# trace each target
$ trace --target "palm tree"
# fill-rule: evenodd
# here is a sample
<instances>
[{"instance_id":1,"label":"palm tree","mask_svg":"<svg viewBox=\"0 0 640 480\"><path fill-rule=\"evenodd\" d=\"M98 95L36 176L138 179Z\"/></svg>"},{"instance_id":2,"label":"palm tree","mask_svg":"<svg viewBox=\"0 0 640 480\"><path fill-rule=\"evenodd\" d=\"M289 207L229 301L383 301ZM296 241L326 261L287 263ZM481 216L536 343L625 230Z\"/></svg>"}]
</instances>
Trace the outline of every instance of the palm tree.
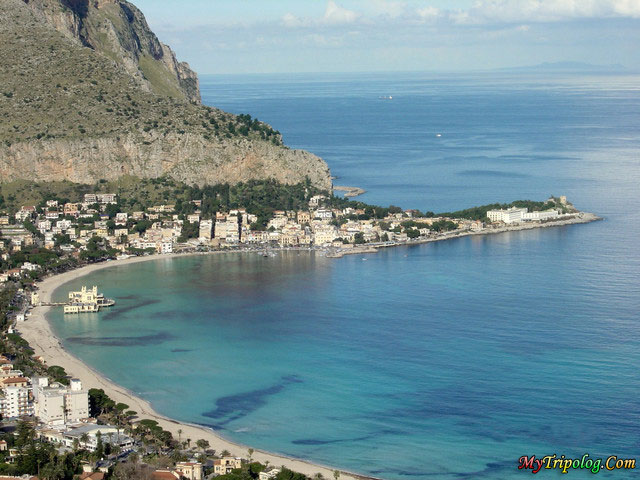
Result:
<instances>
[{"instance_id":1,"label":"palm tree","mask_svg":"<svg viewBox=\"0 0 640 480\"><path fill-rule=\"evenodd\" d=\"M183 433L182 429L178 429L178 431L177 432L179 437L178 440L179 444L181 441L181 434Z\"/></svg>"},{"instance_id":2,"label":"palm tree","mask_svg":"<svg viewBox=\"0 0 640 480\"><path fill-rule=\"evenodd\" d=\"M108 435L108 442L111 449L113 446L113 432L110 432ZM118 437L119 435L119 429L118 431Z\"/></svg>"},{"instance_id":3,"label":"palm tree","mask_svg":"<svg viewBox=\"0 0 640 480\"><path fill-rule=\"evenodd\" d=\"M85 431L80 437L80 442L84 445L82 446L86 447L89 440L89 437L87 433Z\"/></svg>"}]
</instances>

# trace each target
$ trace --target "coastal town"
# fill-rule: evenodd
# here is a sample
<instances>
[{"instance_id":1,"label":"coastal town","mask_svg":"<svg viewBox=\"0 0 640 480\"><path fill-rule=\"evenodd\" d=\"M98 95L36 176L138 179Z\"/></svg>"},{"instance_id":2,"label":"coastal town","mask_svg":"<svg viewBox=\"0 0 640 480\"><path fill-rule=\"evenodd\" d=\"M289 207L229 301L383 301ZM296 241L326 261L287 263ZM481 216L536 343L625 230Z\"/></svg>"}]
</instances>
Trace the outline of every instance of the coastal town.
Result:
<instances>
[{"instance_id":1,"label":"coastal town","mask_svg":"<svg viewBox=\"0 0 640 480\"><path fill-rule=\"evenodd\" d=\"M25 430L32 441L47 445L60 455L75 455L79 479L134 478L203 480L210 477L275 479L311 477L272 463L252 461L252 449L243 458L226 450L211 449L208 440L184 439L162 428L156 420L130 409L128 404L111 400L101 388L89 388L58 365L49 365L20 334L33 322L34 309L58 306L41 297L43 281L52 274L69 273L84 265L194 253L246 251L269 257L284 249L305 249L330 258L347 254L375 252L380 248L421 243L458 237L590 221L597 217L577 211L564 197L551 197L545 202L521 202L499 208L486 207L439 215L394 207L380 208L353 201L337 207L334 195L314 194L304 198L304 208L274 210L267 217L240 207L203 214L201 200L192 200L185 213L183 204L179 212L175 204L150 205L142 210L127 210L116 193L87 193L79 203L47 198L37 205L24 205L0 215L1 281L6 305L3 315L5 337L0 358L0 412L4 420L0 443L0 472L20 472L18 465L25 461ZM65 314L82 315L113 305L115 300L104 298L95 286L68 293L68 302L62 302ZM146 468L144 477L117 476L123 468ZM32 341L50 336L39 331L28 340ZM341 472L324 471L338 479ZM236 476L250 471L249 477ZM319 471L314 478L325 478ZM47 350L36 343L36 349Z\"/></svg>"},{"instance_id":2,"label":"coastal town","mask_svg":"<svg viewBox=\"0 0 640 480\"><path fill-rule=\"evenodd\" d=\"M131 255L158 254L240 248L259 250L297 247L319 249L339 256L358 246L380 247L428 240L446 235L488 231L505 225L534 224L573 218L579 214L563 197L548 199L549 209L533 211L516 207L486 211L486 217L482 219L427 215L415 210L403 210L398 207L385 208L382 215L372 208L331 208L327 195L312 195L308 201L308 208L296 210L274 210L264 225L258 225L258 216L240 207L206 216L200 210L202 200L193 200L193 213L178 214L174 204L154 205L139 211L123 211L116 194L84 194L84 201L75 203L48 200L39 205L23 205L17 211L0 214L0 251L4 269L0 274L0 284L25 275L36 278L41 265L30 261L20 261L25 252L38 248L72 258L87 260L102 258L107 251L112 258L126 258Z\"/></svg>"}]
</instances>

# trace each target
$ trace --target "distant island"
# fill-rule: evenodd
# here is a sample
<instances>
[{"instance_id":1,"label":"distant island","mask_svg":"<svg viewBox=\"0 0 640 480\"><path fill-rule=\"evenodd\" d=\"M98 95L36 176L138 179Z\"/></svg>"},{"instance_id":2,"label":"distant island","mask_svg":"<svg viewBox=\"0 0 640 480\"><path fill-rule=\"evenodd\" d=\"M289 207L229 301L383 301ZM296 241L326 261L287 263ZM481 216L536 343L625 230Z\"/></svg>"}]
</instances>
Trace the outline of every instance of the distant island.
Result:
<instances>
[{"instance_id":1,"label":"distant island","mask_svg":"<svg viewBox=\"0 0 640 480\"><path fill-rule=\"evenodd\" d=\"M530 72L575 72L618 73L629 72L629 69L620 63L605 65L592 64L584 62L570 61L561 61L559 62L545 62L535 65L518 66L501 68L496 70L503 71Z\"/></svg>"}]
</instances>

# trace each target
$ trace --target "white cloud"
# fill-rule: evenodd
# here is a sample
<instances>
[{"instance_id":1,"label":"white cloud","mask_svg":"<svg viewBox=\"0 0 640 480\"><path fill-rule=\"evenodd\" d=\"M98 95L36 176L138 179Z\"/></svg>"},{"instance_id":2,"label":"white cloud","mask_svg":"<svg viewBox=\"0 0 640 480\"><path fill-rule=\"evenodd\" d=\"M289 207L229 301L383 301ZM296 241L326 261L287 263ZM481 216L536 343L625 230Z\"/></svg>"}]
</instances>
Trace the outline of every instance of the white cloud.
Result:
<instances>
[{"instance_id":1,"label":"white cloud","mask_svg":"<svg viewBox=\"0 0 640 480\"><path fill-rule=\"evenodd\" d=\"M614 2L614 11L618 14L622 16L626 16L636 18L640 18L640 1L636 0L618 0Z\"/></svg>"},{"instance_id":2,"label":"white cloud","mask_svg":"<svg viewBox=\"0 0 640 480\"><path fill-rule=\"evenodd\" d=\"M285 14L281 19L281 24L288 28L315 27L337 25L346 25L354 23L363 17L360 13L346 9L338 5L333 0L329 0L324 14L322 18L298 17L291 13Z\"/></svg>"},{"instance_id":3,"label":"white cloud","mask_svg":"<svg viewBox=\"0 0 640 480\"><path fill-rule=\"evenodd\" d=\"M467 10L450 12L450 18L457 24L515 23L522 22L549 22L566 21L575 19L596 18L627 17L640 18L640 0L478 0L473 7Z\"/></svg>"},{"instance_id":4,"label":"white cloud","mask_svg":"<svg viewBox=\"0 0 640 480\"><path fill-rule=\"evenodd\" d=\"M407 4L403 1L379 0L371 0L372 7L374 11L378 14L384 15L392 18L396 18L401 16L405 14L407 9Z\"/></svg>"},{"instance_id":5,"label":"white cloud","mask_svg":"<svg viewBox=\"0 0 640 480\"><path fill-rule=\"evenodd\" d=\"M355 22L361 15L358 13L339 6L333 0L329 0L327 6L323 19L324 23L331 24L346 24Z\"/></svg>"},{"instance_id":6,"label":"white cloud","mask_svg":"<svg viewBox=\"0 0 640 480\"><path fill-rule=\"evenodd\" d=\"M288 13L283 16L282 21L285 26L291 28L295 28L300 27L304 25L304 23L302 20L291 13Z\"/></svg>"},{"instance_id":7,"label":"white cloud","mask_svg":"<svg viewBox=\"0 0 640 480\"><path fill-rule=\"evenodd\" d=\"M344 47L345 43L345 38L340 35L328 35L317 33L310 33L301 38L305 45L316 47L325 48L337 48Z\"/></svg>"},{"instance_id":8,"label":"white cloud","mask_svg":"<svg viewBox=\"0 0 640 480\"><path fill-rule=\"evenodd\" d=\"M438 8L431 6L427 6L416 10L418 17L423 21L431 21L436 19L441 16L441 12Z\"/></svg>"}]
</instances>

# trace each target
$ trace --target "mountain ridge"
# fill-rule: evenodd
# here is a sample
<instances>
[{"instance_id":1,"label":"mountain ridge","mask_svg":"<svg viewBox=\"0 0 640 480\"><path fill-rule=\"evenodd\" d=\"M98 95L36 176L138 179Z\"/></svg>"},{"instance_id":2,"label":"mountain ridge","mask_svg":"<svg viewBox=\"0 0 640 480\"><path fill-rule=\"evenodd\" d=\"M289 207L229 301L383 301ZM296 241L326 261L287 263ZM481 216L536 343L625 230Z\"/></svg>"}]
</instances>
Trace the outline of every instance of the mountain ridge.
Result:
<instances>
[{"instance_id":1,"label":"mountain ridge","mask_svg":"<svg viewBox=\"0 0 640 480\"><path fill-rule=\"evenodd\" d=\"M136 27L133 33L126 24L123 31L107 28L95 30L94 24L117 24L104 19L104 12L122 11L122 6L134 6L117 0L95 0L90 4L83 0L0 0L0 116L0 181L23 179L54 181L61 180L90 183L103 179L111 180L126 174L149 178L166 175L189 184L235 183L251 180L272 179L289 184L310 180L312 184L327 190L331 188L330 172L325 162L314 154L285 147L279 132L248 115L233 115L214 108L200 105L185 93L172 95L157 88L160 83L171 85L173 73L159 64L163 61L146 59L157 79L145 87L134 71L129 54L119 59L116 47L108 52L105 45L117 45L99 36L97 32L112 31L121 46L130 40L134 43L125 49L142 44L137 56L141 59L158 38ZM87 4L85 16L81 23L77 12L69 7L77 9ZM135 21L142 25L144 16Z\"/></svg>"}]
</instances>

